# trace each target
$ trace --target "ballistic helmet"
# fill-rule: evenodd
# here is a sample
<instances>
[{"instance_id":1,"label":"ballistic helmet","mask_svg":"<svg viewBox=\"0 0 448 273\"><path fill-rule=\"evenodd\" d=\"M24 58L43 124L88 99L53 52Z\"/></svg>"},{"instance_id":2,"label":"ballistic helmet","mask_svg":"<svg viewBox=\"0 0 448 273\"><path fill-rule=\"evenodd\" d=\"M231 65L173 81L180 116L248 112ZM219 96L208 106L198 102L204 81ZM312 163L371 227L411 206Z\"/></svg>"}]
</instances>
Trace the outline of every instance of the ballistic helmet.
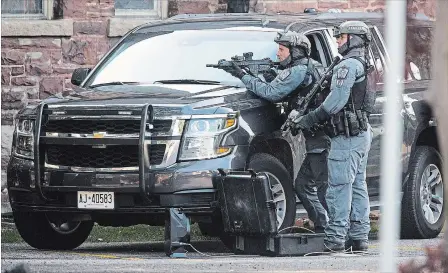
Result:
<instances>
[{"instance_id":1,"label":"ballistic helmet","mask_svg":"<svg viewBox=\"0 0 448 273\"><path fill-rule=\"evenodd\" d=\"M334 27L334 37L337 37L343 34L356 35L360 36L362 38L367 42L370 42L372 38L371 33L369 28L364 22L358 21L346 21L338 26Z\"/></svg>"},{"instance_id":2,"label":"ballistic helmet","mask_svg":"<svg viewBox=\"0 0 448 273\"><path fill-rule=\"evenodd\" d=\"M311 51L311 44L309 40L304 34L295 32L296 31L288 31L281 33L279 32L277 36L274 41L277 43L287 47L292 48L297 47L303 49L308 57Z\"/></svg>"}]
</instances>

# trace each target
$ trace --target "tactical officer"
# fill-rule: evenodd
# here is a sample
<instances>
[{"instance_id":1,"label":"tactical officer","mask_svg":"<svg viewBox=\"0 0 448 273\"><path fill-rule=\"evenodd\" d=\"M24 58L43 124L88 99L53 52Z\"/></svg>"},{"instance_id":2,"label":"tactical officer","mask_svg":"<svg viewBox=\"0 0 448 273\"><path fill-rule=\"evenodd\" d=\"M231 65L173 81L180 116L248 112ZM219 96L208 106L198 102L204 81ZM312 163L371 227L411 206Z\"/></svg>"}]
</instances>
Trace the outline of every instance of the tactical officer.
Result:
<instances>
[{"instance_id":1,"label":"tactical officer","mask_svg":"<svg viewBox=\"0 0 448 273\"><path fill-rule=\"evenodd\" d=\"M331 147L328 158L329 177L326 198L328 209L329 221L325 231L324 250L329 251L339 251L350 248L356 251L364 251L368 249L368 236L370 229L369 210L369 202L366 181L366 166L372 138L371 133L371 128L368 122L368 115L372 110L376 96L368 87L367 46L371 39L369 28L363 22L355 21L348 21L335 28L334 33L339 47L338 51L344 57L334 69L329 94L321 106L305 115L297 118L293 127L306 130L315 124L324 122L327 132L331 138Z\"/></svg>"},{"instance_id":2,"label":"tactical officer","mask_svg":"<svg viewBox=\"0 0 448 273\"><path fill-rule=\"evenodd\" d=\"M321 64L310 58L311 44L307 37L303 34L291 31L287 31L284 33L280 33L274 41L279 44L277 55L280 63L278 76L274 70L263 74L266 82L257 77L246 74L244 70L235 65L227 71L236 77L240 78L249 90L259 96L272 102L287 101L287 108L285 112L288 114L295 106L298 96L305 96L312 88L319 75L316 69L323 68ZM330 140L321 129L314 136L305 134L307 154L295 182L295 190L315 227L315 232L323 232L327 222L325 195L328 174L327 161L328 150L330 145ZM317 186L317 195L315 188Z\"/></svg>"}]
</instances>

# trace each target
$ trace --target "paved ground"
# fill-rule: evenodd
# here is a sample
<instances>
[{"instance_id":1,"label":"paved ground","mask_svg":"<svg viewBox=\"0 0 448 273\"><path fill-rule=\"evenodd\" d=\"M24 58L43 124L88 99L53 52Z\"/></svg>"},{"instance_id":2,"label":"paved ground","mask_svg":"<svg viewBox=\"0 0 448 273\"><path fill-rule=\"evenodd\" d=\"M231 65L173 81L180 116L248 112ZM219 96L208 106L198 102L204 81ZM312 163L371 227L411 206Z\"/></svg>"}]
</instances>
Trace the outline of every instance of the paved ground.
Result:
<instances>
[{"instance_id":1,"label":"paved ground","mask_svg":"<svg viewBox=\"0 0 448 273\"><path fill-rule=\"evenodd\" d=\"M254 256L234 256L226 251L225 247L218 241L203 241L192 243L198 250L215 257L208 257L194 252L188 253L188 259L174 259L166 257L161 243L87 243L73 251L62 252L56 251L38 251L25 244L1 244L1 262L2 270L10 268L20 263L26 263L33 272L118 272L122 273L133 272L274 272L323 272L328 271L335 272L339 271L348 272L370 272L379 270L379 248L378 241L372 241L369 255L354 255L340 254L336 256L319 256L274 258ZM442 235L432 240L401 240L399 247L399 262L404 262L414 258L421 262L425 260L424 246L436 246L440 242Z\"/></svg>"}]
</instances>

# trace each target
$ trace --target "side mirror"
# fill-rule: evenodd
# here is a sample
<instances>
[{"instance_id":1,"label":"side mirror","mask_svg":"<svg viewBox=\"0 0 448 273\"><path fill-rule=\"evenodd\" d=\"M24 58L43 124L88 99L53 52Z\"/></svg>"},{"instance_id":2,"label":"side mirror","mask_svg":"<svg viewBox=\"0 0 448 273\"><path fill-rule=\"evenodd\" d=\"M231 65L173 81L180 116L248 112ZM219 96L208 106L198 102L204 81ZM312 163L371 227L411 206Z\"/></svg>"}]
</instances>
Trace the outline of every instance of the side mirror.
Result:
<instances>
[{"instance_id":1,"label":"side mirror","mask_svg":"<svg viewBox=\"0 0 448 273\"><path fill-rule=\"evenodd\" d=\"M74 71L71 78L71 83L74 85L78 86L84 81L91 70L91 68L78 68L74 70Z\"/></svg>"}]
</instances>

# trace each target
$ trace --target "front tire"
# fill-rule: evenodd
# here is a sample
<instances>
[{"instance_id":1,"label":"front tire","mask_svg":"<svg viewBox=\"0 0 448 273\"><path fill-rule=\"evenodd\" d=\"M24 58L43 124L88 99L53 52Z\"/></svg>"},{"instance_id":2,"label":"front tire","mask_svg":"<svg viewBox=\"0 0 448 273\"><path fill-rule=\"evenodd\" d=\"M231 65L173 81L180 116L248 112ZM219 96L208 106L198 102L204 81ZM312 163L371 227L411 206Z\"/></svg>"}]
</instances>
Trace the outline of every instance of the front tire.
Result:
<instances>
[{"instance_id":1,"label":"front tire","mask_svg":"<svg viewBox=\"0 0 448 273\"><path fill-rule=\"evenodd\" d=\"M15 224L19 233L26 243L27 243L32 247L39 249L58 250L71 250L81 245L88 237L93 227L93 221L73 222L62 222L51 220L45 213L33 212L20 212L14 211L13 214Z\"/></svg>"},{"instance_id":2,"label":"front tire","mask_svg":"<svg viewBox=\"0 0 448 273\"><path fill-rule=\"evenodd\" d=\"M425 239L437 237L442 230L445 218L444 213L444 185L442 177L442 161L441 156L436 149L428 146L417 146L409 165L410 171L409 179L403 190L402 206L401 225L401 237L405 239Z\"/></svg>"},{"instance_id":3,"label":"front tire","mask_svg":"<svg viewBox=\"0 0 448 273\"><path fill-rule=\"evenodd\" d=\"M201 234L205 236L216 237L220 235L220 231L216 226L215 222L211 222L213 223L198 223L199 228L201 232Z\"/></svg>"},{"instance_id":4,"label":"front tire","mask_svg":"<svg viewBox=\"0 0 448 273\"><path fill-rule=\"evenodd\" d=\"M296 202L292 179L289 173L285 167L278 159L273 156L268 154L261 153L259 154L255 154L251 159L248 167L256 172L264 172L269 176L274 200L276 206L277 224L278 230L293 226L295 221L296 211Z\"/></svg>"}]
</instances>

